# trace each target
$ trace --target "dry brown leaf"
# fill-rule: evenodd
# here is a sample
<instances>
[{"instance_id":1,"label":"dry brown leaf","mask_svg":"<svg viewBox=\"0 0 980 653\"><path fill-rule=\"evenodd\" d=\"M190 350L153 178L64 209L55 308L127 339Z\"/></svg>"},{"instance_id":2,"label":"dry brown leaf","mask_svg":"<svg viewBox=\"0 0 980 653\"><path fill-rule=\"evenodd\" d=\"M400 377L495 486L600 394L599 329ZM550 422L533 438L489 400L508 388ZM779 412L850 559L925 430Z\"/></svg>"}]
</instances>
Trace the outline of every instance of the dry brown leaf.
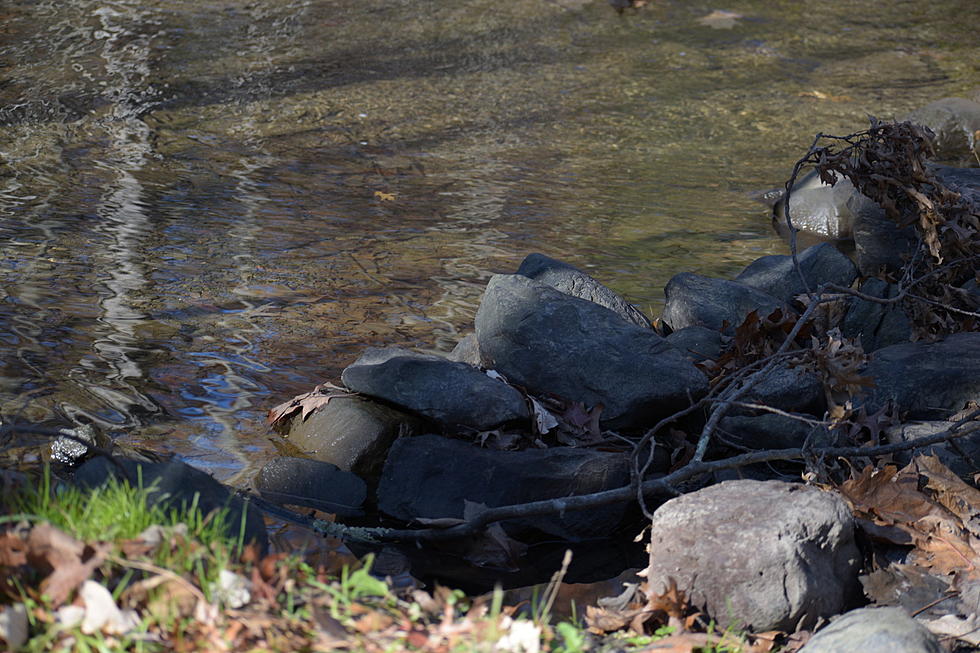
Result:
<instances>
[{"instance_id":1,"label":"dry brown leaf","mask_svg":"<svg viewBox=\"0 0 980 653\"><path fill-rule=\"evenodd\" d=\"M27 539L27 559L31 565L48 575L40 584L41 591L49 596L52 607L58 607L67 599L71 592L81 585L104 560L110 548L105 542L90 547L46 522L33 527Z\"/></svg>"},{"instance_id":2,"label":"dry brown leaf","mask_svg":"<svg viewBox=\"0 0 980 653\"><path fill-rule=\"evenodd\" d=\"M980 536L980 491L964 482L950 470L935 456L919 455L915 460L916 468L927 480L925 488L931 491L933 499L959 518L963 526L976 536Z\"/></svg>"},{"instance_id":3,"label":"dry brown leaf","mask_svg":"<svg viewBox=\"0 0 980 653\"><path fill-rule=\"evenodd\" d=\"M328 389L342 390L331 384L319 384L312 391L295 397L272 408L267 415L267 423L274 428L281 425L296 412L300 410L300 419L305 420L313 411L326 404L333 398L351 396L351 394L344 391L334 392L327 392Z\"/></svg>"}]
</instances>

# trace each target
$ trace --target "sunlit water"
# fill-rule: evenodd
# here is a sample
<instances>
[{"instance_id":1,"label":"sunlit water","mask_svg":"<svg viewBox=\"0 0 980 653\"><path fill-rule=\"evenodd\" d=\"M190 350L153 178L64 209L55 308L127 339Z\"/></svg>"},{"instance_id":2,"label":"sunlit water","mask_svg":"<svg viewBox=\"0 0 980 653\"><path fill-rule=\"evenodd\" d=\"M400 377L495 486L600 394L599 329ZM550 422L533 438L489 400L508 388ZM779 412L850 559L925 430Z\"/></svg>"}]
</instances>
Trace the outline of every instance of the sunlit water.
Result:
<instances>
[{"instance_id":1,"label":"sunlit water","mask_svg":"<svg viewBox=\"0 0 980 653\"><path fill-rule=\"evenodd\" d=\"M178 455L224 479L241 482L275 452L263 419L270 406L337 375L367 345L388 344L446 350L469 328L488 275L514 269L528 252L541 251L583 267L653 315L659 314L664 283L678 270L729 276L758 256L784 250L750 193L780 184L818 130L844 133L862 128L866 113L888 118L945 95L970 95L980 83L977 2L657 2L619 16L602 0L185 1L9 0L0 7L0 338L3 344L0 402L3 417L56 422L95 422L118 438ZM741 15L729 30L698 21L717 8Z\"/></svg>"}]
</instances>

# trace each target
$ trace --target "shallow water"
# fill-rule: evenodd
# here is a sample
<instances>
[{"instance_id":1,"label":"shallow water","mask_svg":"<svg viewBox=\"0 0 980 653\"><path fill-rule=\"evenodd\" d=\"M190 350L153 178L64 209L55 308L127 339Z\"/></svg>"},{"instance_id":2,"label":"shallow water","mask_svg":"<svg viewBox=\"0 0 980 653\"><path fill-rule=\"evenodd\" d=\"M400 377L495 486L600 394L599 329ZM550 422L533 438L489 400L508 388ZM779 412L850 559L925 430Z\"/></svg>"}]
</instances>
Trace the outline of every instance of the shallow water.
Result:
<instances>
[{"instance_id":1,"label":"shallow water","mask_svg":"<svg viewBox=\"0 0 980 653\"><path fill-rule=\"evenodd\" d=\"M0 410L5 418L95 423L125 440L181 456L221 478L242 482L275 451L263 419L269 407L324 380L333 380L364 346L390 344L446 350L469 328L488 275L514 270L526 253L540 251L583 267L653 315L659 314L664 283L678 270L730 276L757 256L784 251L751 193L780 184L817 131L843 134L864 127L866 113L889 119L941 96L971 95L980 83L980 4L964 2L730 2L721 8L741 15L728 30L700 22L719 5L662 1L619 16L603 0L299 1L74 0L70 2L11 0L0 8Z\"/></svg>"}]
</instances>

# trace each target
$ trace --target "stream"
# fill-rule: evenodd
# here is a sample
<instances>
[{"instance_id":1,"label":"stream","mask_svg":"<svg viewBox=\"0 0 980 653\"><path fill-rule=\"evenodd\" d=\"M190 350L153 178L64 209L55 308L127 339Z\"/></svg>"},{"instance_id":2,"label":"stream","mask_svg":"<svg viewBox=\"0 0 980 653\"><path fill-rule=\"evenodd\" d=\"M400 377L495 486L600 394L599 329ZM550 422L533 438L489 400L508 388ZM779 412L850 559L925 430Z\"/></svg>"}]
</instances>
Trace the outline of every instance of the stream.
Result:
<instances>
[{"instance_id":1,"label":"stream","mask_svg":"<svg viewBox=\"0 0 980 653\"><path fill-rule=\"evenodd\" d=\"M980 4L974 0L781 2L741 0L719 5L669 0L618 13L604 0L213 0L6 0L0 13L0 416L54 426L93 423L117 439L179 457L227 482L244 484L277 450L264 418L271 407L339 374L366 346L395 345L446 352L470 329L485 281L537 251L581 267L655 317L662 308L664 283L679 270L730 277L758 256L785 251L755 193L781 185L818 130L839 135L863 129L868 114L890 119L943 96L971 96L980 82Z\"/></svg>"}]
</instances>

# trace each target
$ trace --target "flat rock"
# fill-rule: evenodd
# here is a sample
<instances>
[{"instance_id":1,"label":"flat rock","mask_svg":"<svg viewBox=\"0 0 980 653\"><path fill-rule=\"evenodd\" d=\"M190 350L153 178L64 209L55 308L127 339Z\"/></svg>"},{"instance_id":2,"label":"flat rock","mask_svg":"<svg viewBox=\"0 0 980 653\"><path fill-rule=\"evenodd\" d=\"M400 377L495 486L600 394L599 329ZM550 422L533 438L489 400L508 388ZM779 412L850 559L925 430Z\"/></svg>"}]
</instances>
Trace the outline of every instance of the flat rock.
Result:
<instances>
[{"instance_id":1,"label":"flat rock","mask_svg":"<svg viewBox=\"0 0 980 653\"><path fill-rule=\"evenodd\" d=\"M945 649L931 632L900 608L894 607L865 607L848 612L835 619L826 627L817 632L799 652L807 653L942 653Z\"/></svg>"},{"instance_id":2,"label":"flat rock","mask_svg":"<svg viewBox=\"0 0 980 653\"><path fill-rule=\"evenodd\" d=\"M909 420L930 420L945 419L959 411L970 401L980 402L980 332L965 332L950 335L943 341L931 343L921 342L897 344L877 350L861 374L870 375L875 384L864 400L869 412L880 409L888 402L893 402L903 417Z\"/></svg>"},{"instance_id":3,"label":"flat rock","mask_svg":"<svg viewBox=\"0 0 980 653\"><path fill-rule=\"evenodd\" d=\"M304 506L341 516L357 516L363 514L362 507L367 496L367 484L353 473L339 469L336 465L311 459L291 457L279 457L263 466L255 480L255 487L264 498L277 503Z\"/></svg>"},{"instance_id":4,"label":"flat rock","mask_svg":"<svg viewBox=\"0 0 980 653\"><path fill-rule=\"evenodd\" d=\"M864 351L869 353L885 347L908 342L912 334L912 324L900 305L896 304L883 304L869 301L856 297L852 297L847 300L847 310L841 328L842 334L848 338L859 339ZM897 285L875 278L869 278L858 288L863 294L884 299L895 297L899 291Z\"/></svg>"},{"instance_id":5,"label":"flat rock","mask_svg":"<svg viewBox=\"0 0 980 653\"><path fill-rule=\"evenodd\" d=\"M704 276L688 272L675 275L665 287L666 303L663 315L663 321L675 331L690 326L700 326L731 334L750 312L757 311L760 317L767 316L777 309L792 312L785 303L766 293L738 282Z\"/></svg>"},{"instance_id":6,"label":"flat rock","mask_svg":"<svg viewBox=\"0 0 980 653\"><path fill-rule=\"evenodd\" d=\"M532 253L526 257L516 273L550 286L566 294L595 303L611 310L627 321L642 327L649 328L650 322L645 315L619 295L586 273L568 264L539 253Z\"/></svg>"},{"instance_id":7,"label":"flat rock","mask_svg":"<svg viewBox=\"0 0 980 653\"><path fill-rule=\"evenodd\" d=\"M511 381L538 393L550 393L591 407L602 404L602 423L612 428L641 427L684 407L707 392L707 379L688 359L653 331L624 321L619 315L597 304L567 295L521 275L496 275L490 280L476 316L476 331L483 361Z\"/></svg>"},{"instance_id":8,"label":"flat rock","mask_svg":"<svg viewBox=\"0 0 980 653\"><path fill-rule=\"evenodd\" d=\"M147 501L161 504L170 509L182 509L196 504L204 516L216 511L227 509L225 524L227 535L237 539L244 519L244 543L255 542L263 553L268 547L267 534L262 514L208 474L176 459L163 462L147 462L115 457L116 465L101 455L84 463L75 472L74 479L77 484L89 488L101 487L110 477L120 478L120 467L124 468L129 483L139 480L148 491Z\"/></svg>"},{"instance_id":9,"label":"flat rock","mask_svg":"<svg viewBox=\"0 0 980 653\"><path fill-rule=\"evenodd\" d=\"M464 426L479 430L488 430L505 423L529 418L524 396L514 388L487 375L473 366L439 357L398 348L369 348L352 364L342 372L342 381L351 390L387 401L431 419L447 427Z\"/></svg>"},{"instance_id":10,"label":"flat rock","mask_svg":"<svg viewBox=\"0 0 980 653\"><path fill-rule=\"evenodd\" d=\"M705 609L722 629L729 627L789 631L814 626L818 620L842 612L860 591L857 576L861 558L854 539L853 519L847 505L839 496L806 486L774 481L735 480L727 481L670 500L656 510L652 522L648 581L651 592L662 594L672 577L694 605Z\"/></svg>"},{"instance_id":11,"label":"flat rock","mask_svg":"<svg viewBox=\"0 0 980 653\"><path fill-rule=\"evenodd\" d=\"M796 296L806 293L807 289L796 269L791 255L773 255L760 258L750 264L736 277L735 281L762 291L786 303L792 302ZM806 279L810 292L815 291L822 283L831 283L848 288L858 276L858 271L853 262L830 243L821 243L799 252L797 257L802 275Z\"/></svg>"},{"instance_id":12,"label":"flat rock","mask_svg":"<svg viewBox=\"0 0 980 653\"><path fill-rule=\"evenodd\" d=\"M484 449L468 443L435 435L399 439L390 451L378 489L378 506L382 512L407 522L419 517L434 518L463 518L465 501L493 507L595 492L628 485L630 476L628 456L624 454L565 447L511 451ZM626 509L622 504L593 509L566 511L560 514L517 520L504 524L524 530L532 529L567 539L574 539L609 535L623 518Z\"/></svg>"},{"instance_id":13,"label":"flat rock","mask_svg":"<svg viewBox=\"0 0 980 653\"><path fill-rule=\"evenodd\" d=\"M420 432L425 422L416 416L360 396L353 395L333 398L326 404L319 407L304 419L294 417L284 438L306 457L335 465L342 470L352 472L366 479L376 480L380 473L388 448L399 435L408 435Z\"/></svg>"}]
</instances>

